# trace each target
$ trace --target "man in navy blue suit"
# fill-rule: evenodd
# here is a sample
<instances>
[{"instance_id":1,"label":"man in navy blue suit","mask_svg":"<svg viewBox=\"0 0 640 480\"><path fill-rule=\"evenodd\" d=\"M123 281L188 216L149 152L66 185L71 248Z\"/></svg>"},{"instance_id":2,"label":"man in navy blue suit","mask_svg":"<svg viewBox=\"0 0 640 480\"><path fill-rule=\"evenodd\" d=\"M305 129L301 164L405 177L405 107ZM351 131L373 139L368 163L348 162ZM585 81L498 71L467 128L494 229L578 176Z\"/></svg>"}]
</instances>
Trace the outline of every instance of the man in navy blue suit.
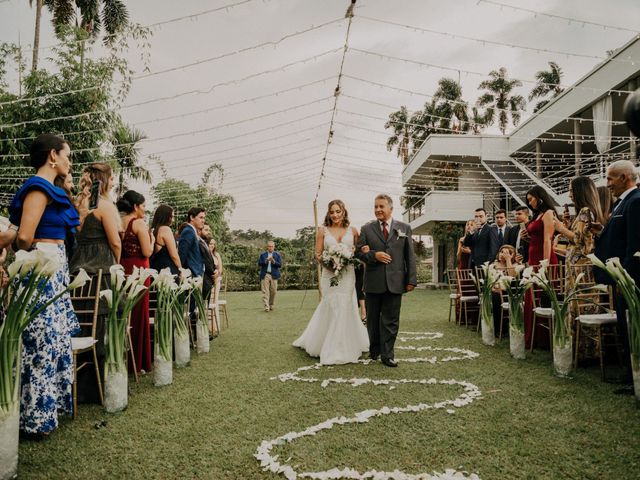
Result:
<instances>
[{"instance_id":1,"label":"man in navy blue suit","mask_svg":"<svg viewBox=\"0 0 640 480\"><path fill-rule=\"evenodd\" d=\"M183 268L189 269L194 277L204 276L204 263L200 248L200 238L199 233L204 226L205 220L205 210L199 207L193 207L188 211L187 218L187 224L182 231L178 243L178 253ZM195 310L195 301L192 295L189 310L192 318Z\"/></svg>"},{"instance_id":2,"label":"man in navy blue suit","mask_svg":"<svg viewBox=\"0 0 640 480\"><path fill-rule=\"evenodd\" d=\"M280 276L280 270L282 263L281 255L275 249L275 244L272 240L267 243L267 250L260 255L258 262L260 269L261 290L262 290L264 308L266 312L270 311L274 309L275 298L277 291L277 283Z\"/></svg>"},{"instance_id":3,"label":"man in navy blue suit","mask_svg":"<svg viewBox=\"0 0 640 480\"><path fill-rule=\"evenodd\" d=\"M640 284L640 259L633 255L640 250L640 191L636 186L638 176L633 163L626 160L622 160L612 163L607 169L607 187L617 199L614 205L612 213L606 225L596 239L595 255L602 261L615 257L619 258L622 265L634 280L636 284ZM623 356L628 368L627 380L630 380L630 366L629 343L625 311L626 305L622 296L617 292L616 297L616 311L618 322L618 330L623 349ZM615 285L614 281L600 269L596 269L594 273L598 282ZM615 393L623 393L627 390L620 390Z\"/></svg>"},{"instance_id":4,"label":"man in navy blue suit","mask_svg":"<svg viewBox=\"0 0 640 480\"><path fill-rule=\"evenodd\" d=\"M202 276L204 272L204 265L199 246L199 233L204 226L205 220L205 209L198 207L193 207L188 211L187 218L188 223L180 235L178 246L178 252L182 266L189 269L194 277Z\"/></svg>"},{"instance_id":5,"label":"man in navy blue suit","mask_svg":"<svg viewBox=\"0 0 640 480\"><path fill-rule=\"evenodd\" d=\"M487 261L491 263L496 260L496 256L499 248L498 229L494 226L488 224L486 212L483 207L475 210L475 217L477 228L474 233L467 234L464 240L464 246L471 247L471 268L482 266Z\"/></svg>"}]
</instances>

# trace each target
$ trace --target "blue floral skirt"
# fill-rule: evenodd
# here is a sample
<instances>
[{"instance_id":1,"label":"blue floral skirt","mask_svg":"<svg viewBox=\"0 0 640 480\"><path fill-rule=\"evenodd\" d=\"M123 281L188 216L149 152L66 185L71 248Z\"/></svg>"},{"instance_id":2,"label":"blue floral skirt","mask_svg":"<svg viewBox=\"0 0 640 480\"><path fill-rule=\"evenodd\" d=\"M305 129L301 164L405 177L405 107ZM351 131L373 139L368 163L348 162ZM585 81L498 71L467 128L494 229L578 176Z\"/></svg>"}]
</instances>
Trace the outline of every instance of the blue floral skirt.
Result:
<instances>
[{"instance_id":1,"label":"blue floral skirt","mask_svg":"<svg viewBox=\"0 0 640 480\"><path fill-rule=\"evenodd\" d=\"M28 433L47 433L58 427L58 413L72 413L73 358L71 344L71 335L80 330L68 292L49 306L27 326L22 336L23 345L21 370L21 404L20 429ZM35 247L58 257L63 266L52 276L39 300L41 306L69 285L69 271L64 245L39 243Z\"/></svg>"}]
</instances>

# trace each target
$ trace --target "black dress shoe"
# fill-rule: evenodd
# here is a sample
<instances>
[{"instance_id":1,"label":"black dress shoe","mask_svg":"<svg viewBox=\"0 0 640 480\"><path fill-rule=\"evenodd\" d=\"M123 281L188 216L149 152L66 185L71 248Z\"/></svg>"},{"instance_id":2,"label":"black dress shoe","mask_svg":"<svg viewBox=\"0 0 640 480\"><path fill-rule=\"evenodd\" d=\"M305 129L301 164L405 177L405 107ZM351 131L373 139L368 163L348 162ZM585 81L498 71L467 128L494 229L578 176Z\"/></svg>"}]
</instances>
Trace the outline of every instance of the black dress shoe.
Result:
<instances>
[{"instance_id":1,"label":"black dress shoe","mask_svg":"<svg viewBox=\"0 0 640 480\"><path fill-rule=\"evenodd\" d=\"M374 360L372 361L377 361L379 358L379 354L374 354L370 353L369 355L369 359Z\"/></svg>"},{"instance_id":2,"label":"black dress shoe","mask_svg":"<svg viewBox=\"0 0 640 480\"><path fill-rule=\"evenodd\" d=\"M615 390L614 391L613 393L617 395L633 395L634 393L634 386L632 385L626 385L622 387Z\"/></svg>"},{"instance_id":3,"label":"black dress shoe","mask_svg":"<svg viewBox=\"0 0 640 480\"><path fill-rule=\"evenodd\" d=\"M393 359L386 358L382 358L382 363L387 366L390 367L398 367L398 362Z\"/></svg>"}]
</instances>

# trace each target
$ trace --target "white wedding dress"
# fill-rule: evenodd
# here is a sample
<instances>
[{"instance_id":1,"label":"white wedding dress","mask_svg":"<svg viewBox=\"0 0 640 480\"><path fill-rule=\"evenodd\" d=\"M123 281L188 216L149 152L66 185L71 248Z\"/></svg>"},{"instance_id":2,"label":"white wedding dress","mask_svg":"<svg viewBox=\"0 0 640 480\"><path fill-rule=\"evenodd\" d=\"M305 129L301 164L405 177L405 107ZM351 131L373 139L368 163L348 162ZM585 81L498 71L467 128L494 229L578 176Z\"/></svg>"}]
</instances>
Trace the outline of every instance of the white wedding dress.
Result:
<instances>
[{"instance_id":1,"label":"white wedding dress","mask_svg":"<svg viewBox=\"0 0 640 480\"><path fill-rule=\"evenodd\" d=\"M300 337L292 345L302 348L311 356L320 358L320 363L325 365L351 363L356 362L363 352L369 351L369 343L367 330L360 320L355 289L355 275L353 266L349 266L342 272L337 286L329 286L333 274L323 267L320 281L322 293L322 298L306 328ZM339 243L325 227L324 232L324 249ZM352 229L348 228L342 239L341 243L350 247L354 247L354 239Z\"/></svg>"}]
</instances>

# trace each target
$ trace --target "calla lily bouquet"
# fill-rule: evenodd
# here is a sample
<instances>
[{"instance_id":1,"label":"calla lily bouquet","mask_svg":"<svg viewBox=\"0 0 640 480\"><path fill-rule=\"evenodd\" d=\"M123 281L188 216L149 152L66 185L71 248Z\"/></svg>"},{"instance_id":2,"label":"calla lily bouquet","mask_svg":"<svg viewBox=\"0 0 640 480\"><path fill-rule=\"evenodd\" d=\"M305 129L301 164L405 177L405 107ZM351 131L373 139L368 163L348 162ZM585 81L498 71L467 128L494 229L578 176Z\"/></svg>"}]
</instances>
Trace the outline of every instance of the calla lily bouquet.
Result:
<instances>
[{"instance_id":1,"label":"calla lily bouquet","mask_svg":"<svg viewBox=\"0 0 640 480\"><path fill-rule=\"evenodd\" d=\"M81 269L78 274L68 287L46 302L41 303L41 296L45 293L49 280L61 267L59 260L39 250L33 250L29 252L21 250L16 253L14 262L8 267L7 272L11 283L5 288L0 290L0 305L7 305L4 315L0 311L0 417L17 413L20 405L18 400L21 335L30 322L61 297L69 291L83 286L89 278L85 271Z\"/></svg>"},{"instance_id":2,"label":"calla lily bouquet","mask_svg":"<svg viewBox=\"0 0 640 480\"><path fill-rule=\"evenodd\" d=\"M627 305L628 315L628 327L629 343L631 358L634 368L640 368L640 289L633 279L622 265L618 257L614 257L609 259L604 263L593 254L587 255L594 265L604 270L614 281L620 292L623 296ZM634 257L640 257L640 252L636 252Z\"/></svg>"},{"instance_id":3,"label":"calla lily bouquet","mask_svg":"<svg viewBox=\"0 0 640 480\"><path fill-rule=\"evenodd\" d=\"M502 276L493 264L489 264L489 262L485 262L481 267L484 274L484 278L479 278L471 274L472 278L478 290L480 298L481 317L482 321L489 325L493 326L492 297L493 288L499 283Z\"/></svg>"},{"instance_id":4,"label":"calla lily bouquet","mask_svg":"<svg viewBox=\"0 0 640 480\"><path fill-rule=\"evenodd\" d=\"M203 294L203 281L202 277L195 277L193 281L193 287L192 294L194 298L198 315L198 320L200 323L208 328L207 313L204 299Z\"/></svg>"},{"instance_id":5,"label":"calla lily bouquet","mask_svg":"<svg viewBox=\"0 0 640 480\"><path fill-rule=\"evenodd\" d=\"M180 337L184 337L188 336L188 330L189 326L185 317L185 306L189 307L190 297L194 288L194 283L190 269L180 269L180 277L176 288L172 288L170 291L172 306L174 317L176 335Z\"/></svg>"},{"instance_id":6,"label":"calla lily bouquet","mask_svg":"<svg viewBox=\"0 0 640 480\"><path fill-rule=\"evenodd\" d=\"M541 260L539 268L537 272L531 272L528 281L539 286L548 297L550 301L553 312L553 335L554 345L563 346L570 344L572 335L571 331L569 309L571 304L580 295L589 292L595 292L602 291L603 286L599 285L593 285L581 288L580 285L584 277L584 273L580 273L576 278L573 287L566 292L563 299L559 299L554 284L559 281L564 283L564 279L554 279L550 278L547 272L549 264L548 260Z\"/></svg>"},{"instance_id":7,"label":"calla lily bouquet","mask_svg":"<svg viewBox=\"0 0 640 480\"><path fill-rule=\"evenodd\" d=\"M168 267L160 271L156 277L155 286L157 293L157 312L155 320L155 331L154 335L155 353L155 357L171 363L172 358L172 351L173 321L177 300L177 293L180 288L176 282L174 276ZM183 323L182 315L180 317Z\"/></svg>"},{"instance_id":8,"label":"calla lily bouquet","mask_svg":"<svg viewBox=\"0 0 640 480\"><path fill-rule=\"evenodd\" d=\"M106 325L105 344L105 376L110 373L126 373L126 366L124 357L126 333L129 316L132 310L148 289L145 284L148 279L156 275L155 270L135 267L131 275L125 276L124 269L121 265L117 264L110 267L110 289L105 289L100 292L101 297L105 299L109 309Z\"/></svg>"},{"instance_id":9,"label":"calla lily bouquet","mask_svg":"<svg viewBox=\"0 0 640 480\"><path fill-rule=\"evenodd\" d=\"M507 294L509 307L509 319L510 327L522 333L524 332L523 309L523 305L524 297L531 287L531 283L528 280L532 274L533 268L528 266L525 270L524 265L515 265L515 276L511 276L503 274L499 280L499 286Z\"/></svg>"}]
</instances>

